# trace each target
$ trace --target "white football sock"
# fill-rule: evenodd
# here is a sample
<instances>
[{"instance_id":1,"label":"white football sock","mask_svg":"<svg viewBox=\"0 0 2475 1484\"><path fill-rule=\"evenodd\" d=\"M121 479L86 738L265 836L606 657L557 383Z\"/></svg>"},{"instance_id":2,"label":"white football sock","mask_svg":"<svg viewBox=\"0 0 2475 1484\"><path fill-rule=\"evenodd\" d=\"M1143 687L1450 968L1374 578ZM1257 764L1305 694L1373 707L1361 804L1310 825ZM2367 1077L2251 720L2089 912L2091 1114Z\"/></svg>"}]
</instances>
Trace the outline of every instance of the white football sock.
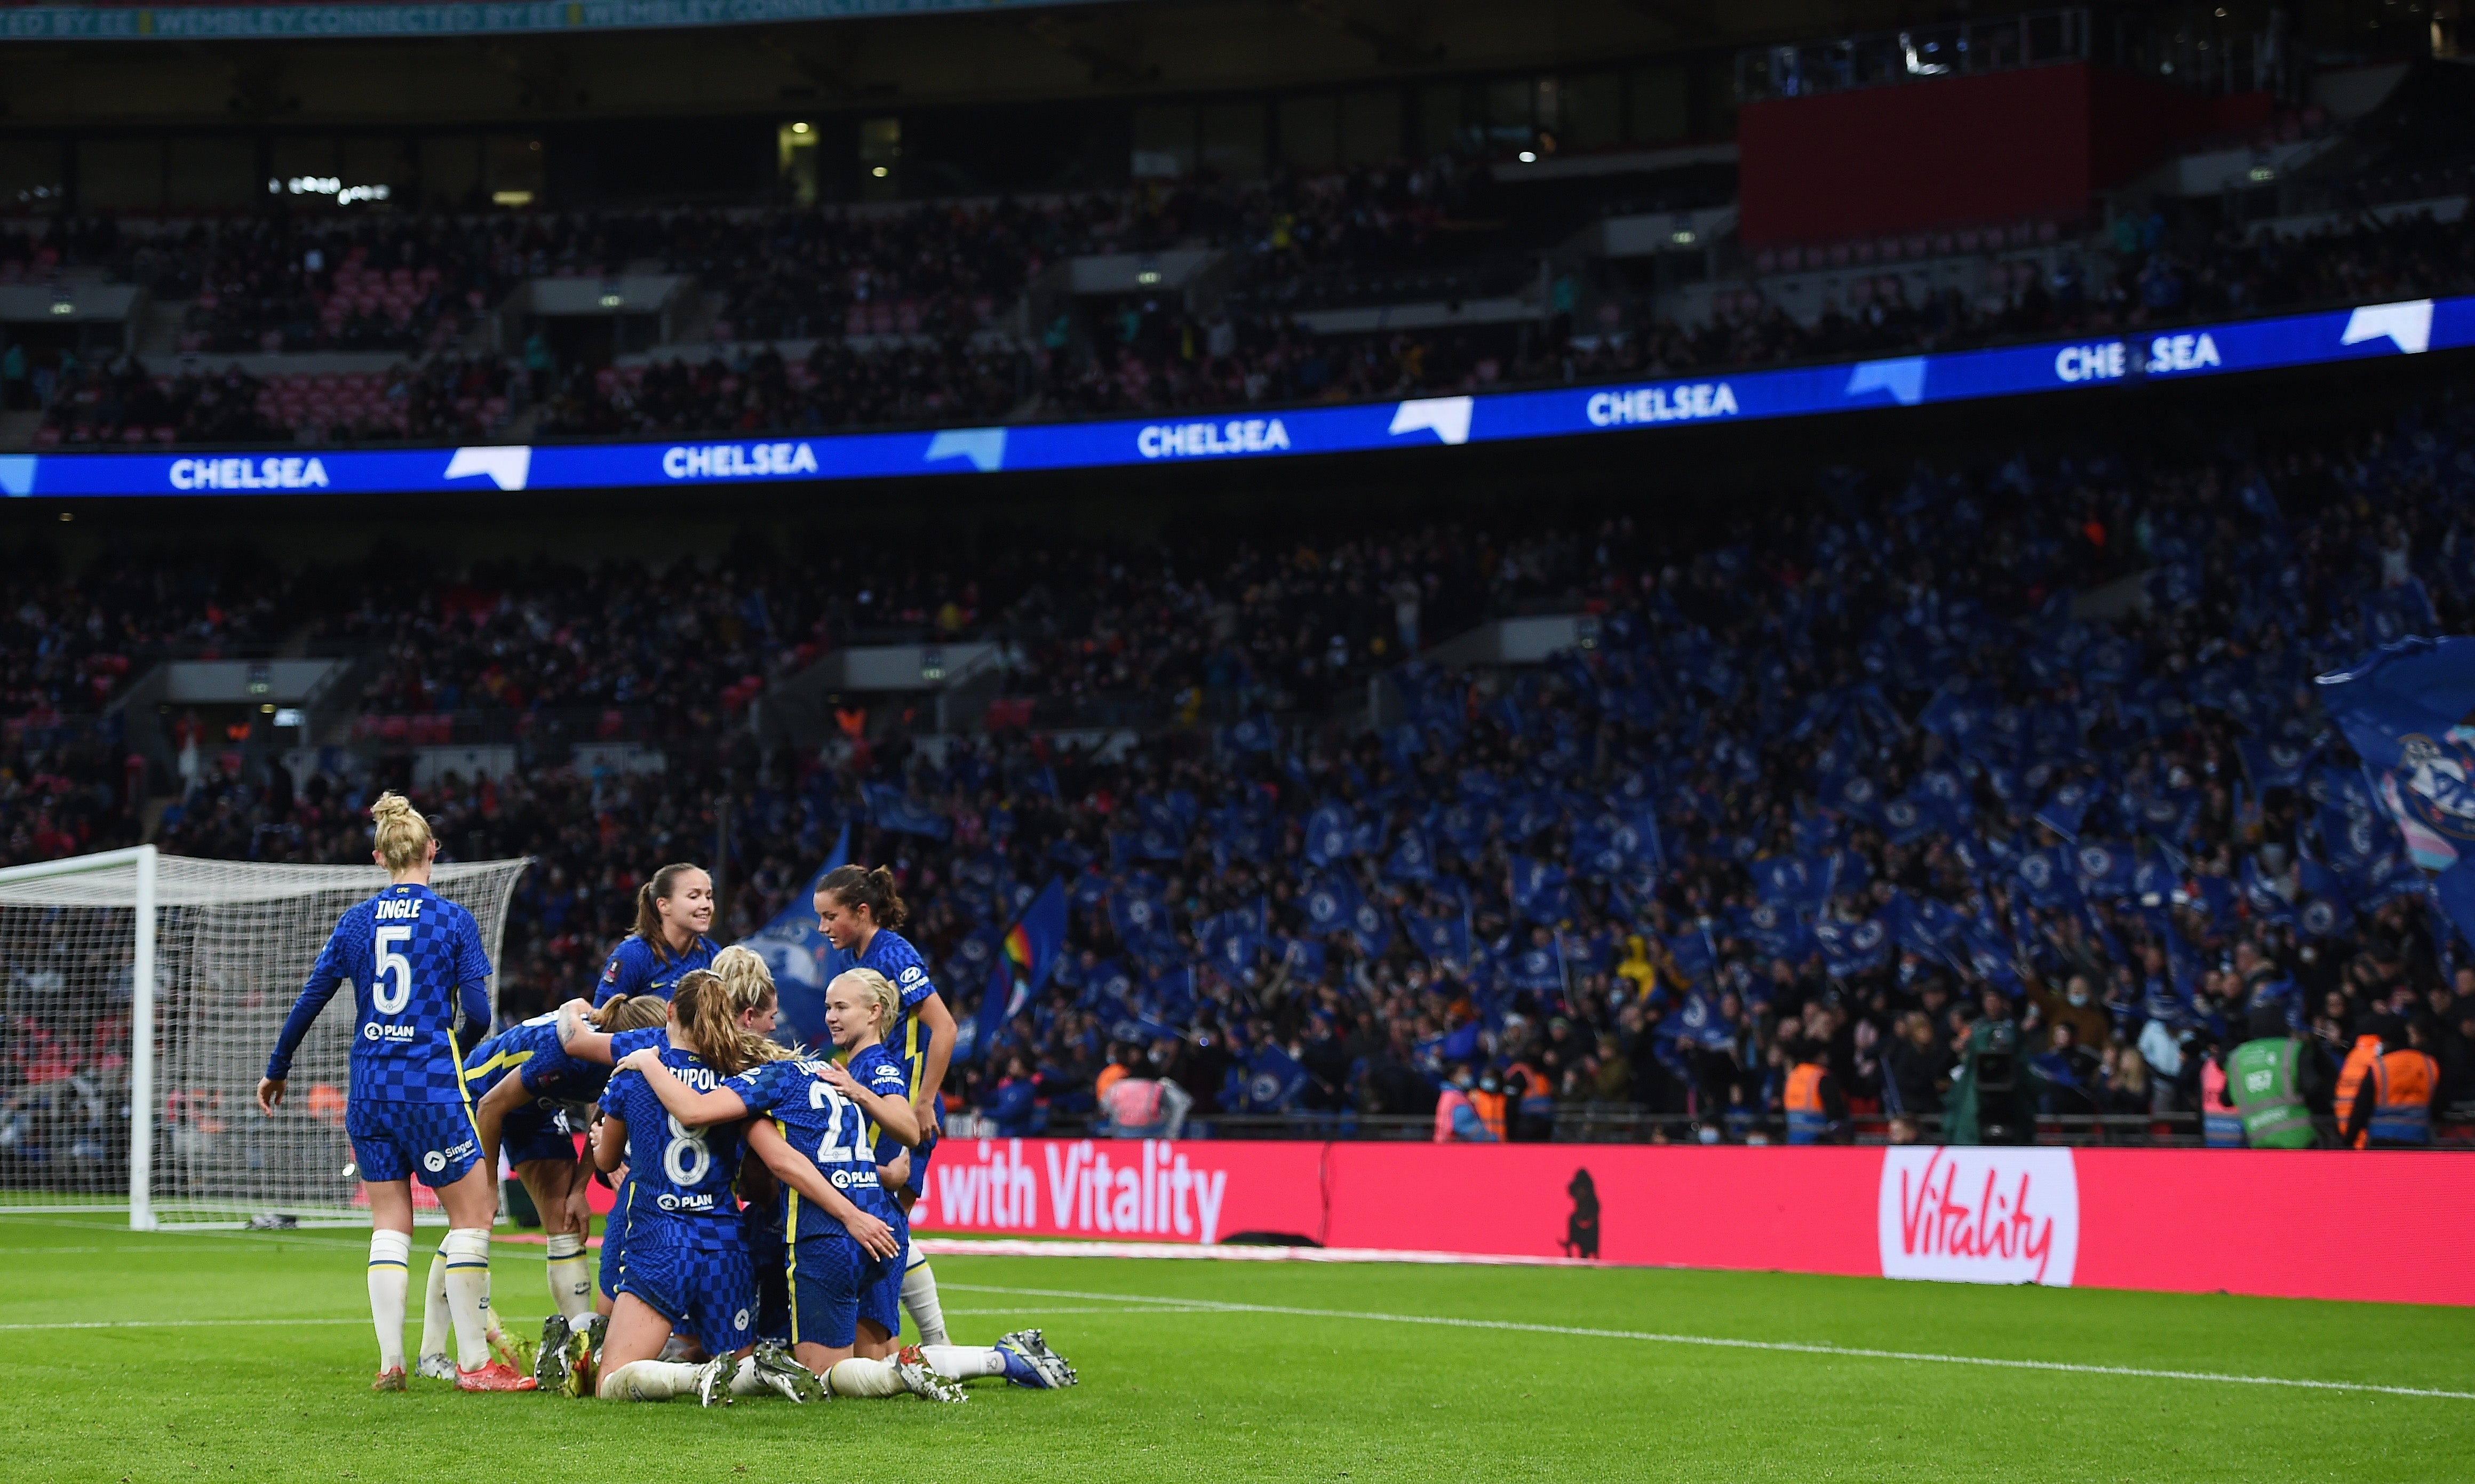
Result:
<instances>
[{"instance_id":1,"label":"white football sock","mask_svg":"<svg viewBox=\"0 0 2475 1484\"><path fill-rule=\"evenodd\" d=\"M923 1344L920 1348L922 1357L932 1370L957 1380L1005 1375L1007 1369L1003 1352L994 1347L988 1348Z\"/></svg>"},{"instance_id":2,"label":"white football sock","mask_svg":"<svg viewBox=\"0 0 2475 1484\"><path fill-rule=\"evenodd\" d=\"M422 1337L417 1354L422 1360L433 1356L446 1357L451 1348L453 1324L446 1293L447 1253L443 1242L433 1254L428 1271Z\"/></svg>"},{"instance_id":3,"label":"white football sock","mask_svg":"<svg viewBox=\"0 0 2475 1484\"><path fill-rule=\"evenodd\" d=\"M368 1287L373 1322L379 1342L380 1371L399 1370L404 1367L403 1341L408 1285L409 1233L381 1229L372 1230L368 1267Z\"/></svg>"},{"instance_id":4,"label":"white football sock","mask_svg":"<svg viewBox=\"0 0 2475 1484\"><path fill-rule=\"evenodd\" d=\"M943 1346L948 1342L936 1280L925 1255L915 1247L911 1251L912 1260L906 1269L900 1290L900 1303L913 1321L922 1346Z\"/></svg>"},{"instance_id":5,"label":"white football sock","mask_svg":"<svg viewBox=\"0 0 2475 1484\"><path fill-rule=\"evenodd\" d=\"M851 1357L834 1364L823 1376L827 1390L836 1395L853 1398L887 1398L904 1395L907 1390L891 1360Z\"/></svg>"},{"instance_id":6,"label":"white football sock","mask_svg":"<svg viewBox=\"0 0 2475 1484\"><path fill-rule=\"evenodd\" d=\"M569 1233L551 1236L548 1240L547 1280L557 1311L572 1323L592 1310L592 1276L582 1234Z\"/></svg>"},{"instance_id":7,"label":"white football sock","mask_svg":"<svg viewBox=\"0 0 2475 1484\"><path fill-rule=\"evenodd\" d=\"M758 1376L755 1360L752 1354L738 1359L728 1384L729 1392L736 1397L753 1397L769 1395L771 1390Z\"/></svg>"},{"instance_id":8,"label":"white football sock","mask_svg":"<svg viewBox=\"0 0 2475 1484\"><path fill-rule=\"evenodd\" d=\"M601 1376L596 1393L600 1400L657 1401L695 1392L698 1365L648 1359L634 1361Z\"/></svg>"},{"instance_id":9,"label":"white football sock","mask_svg":"<svg viewBox=\"0 0 2475 1484\"><path fill-rule=\"evenodd\" d=\"M450 1230L443 1248L447 1254L446 1289L453 1326L457 1367L464 1371L478 1370L489 1362L487 1292L490 1231L486 1229L457 1229Z\"/></svg>"}]
</instances>

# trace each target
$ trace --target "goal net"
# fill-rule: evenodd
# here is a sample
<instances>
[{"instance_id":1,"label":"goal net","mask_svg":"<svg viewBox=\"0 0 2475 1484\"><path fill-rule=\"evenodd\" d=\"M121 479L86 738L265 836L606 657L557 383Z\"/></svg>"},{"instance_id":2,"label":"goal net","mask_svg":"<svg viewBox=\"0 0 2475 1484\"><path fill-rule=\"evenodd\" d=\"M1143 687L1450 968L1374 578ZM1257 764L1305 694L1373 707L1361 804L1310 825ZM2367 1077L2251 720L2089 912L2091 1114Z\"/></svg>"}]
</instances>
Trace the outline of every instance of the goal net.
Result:
<instances>
[{"instance_id":1,"label":"goal net","mask_svg":"<svg viewBox=\"0 0 2475 1484\"><path fill-rule=\"evenodd\" d=\"M133 1227L237 1221L262 1213L343 1217L364 1206L344 1129L353 989L340 987L300 1047L283 1107L270 1119L255 1108L255 1090L282 1026L338 916L386 884L380 867L269 864L172 857L144 846L0 871L0 1210L127 1208ZM507 903L526 860L437 864L431 888L473 913L494 965L500 957Z\"/></svg>"}]
</instances>

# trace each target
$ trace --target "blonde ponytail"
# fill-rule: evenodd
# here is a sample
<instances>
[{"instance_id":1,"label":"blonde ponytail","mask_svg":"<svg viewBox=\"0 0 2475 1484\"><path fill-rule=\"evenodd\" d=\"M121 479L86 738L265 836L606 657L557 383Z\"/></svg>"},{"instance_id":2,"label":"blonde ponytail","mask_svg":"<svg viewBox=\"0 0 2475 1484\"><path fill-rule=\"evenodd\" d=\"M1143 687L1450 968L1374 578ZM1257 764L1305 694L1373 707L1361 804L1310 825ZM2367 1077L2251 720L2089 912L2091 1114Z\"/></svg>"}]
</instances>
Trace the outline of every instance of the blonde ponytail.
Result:
<instances>
[{"instance_id":1,"label":"blonde ponytail","mask_svg":"<svg viewBox=\"0 0 2475 1484\"><path fill-rule=\"evenodd\" d=\"M428 848L433 838L428 822L404 796L391 791L382 792L369 809L374 821L374 847L384 867L392 873L406 871L427 863Z\"/></svg>"},{"instance_id":2,"label":"blonde ponytail","mask_svg":"<svg viewBox=\"0 0 2475 1484\"><path fill-rule=\"evenodd\" d=\"M673 1006L681 1033L697 1055L723 1076L735 1076L752 1066L789 1057L788 1049L742 1025L740 1016L776 998L770 973L754 952L735 946L717 955L712 968L694 971L682 977L674 989Z\"/></svg>"}]
</instances>

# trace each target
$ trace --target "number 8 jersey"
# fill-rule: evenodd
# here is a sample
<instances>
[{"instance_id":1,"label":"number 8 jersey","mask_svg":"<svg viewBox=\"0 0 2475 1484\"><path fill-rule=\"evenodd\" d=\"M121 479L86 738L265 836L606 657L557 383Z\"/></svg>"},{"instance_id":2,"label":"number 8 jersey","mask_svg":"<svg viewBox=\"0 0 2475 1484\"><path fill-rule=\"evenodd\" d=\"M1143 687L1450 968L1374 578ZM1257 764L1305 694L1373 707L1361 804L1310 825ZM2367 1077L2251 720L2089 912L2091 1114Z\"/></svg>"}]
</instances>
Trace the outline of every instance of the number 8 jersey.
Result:
<instances>
[{"instance_id":1,"label":"number 8 jersey","mask_svg":"<svg viewBox=\"0 0 2475 1484\"><path fill-rule=\"evenodd\" d=\"M492 971L474 920L464 909L418 884L398 884L344 912L310 972L266 1069L269 1079L287 1078L294 1054L316 1016L343 982L354 984L357 1011L350 1058L351 1102L457 1104L466 1102L456 1033L475 1045L492 1029L486 984Z\"/></svg>"},{"instance_id":2,"label":"number 8 jersey","mask_svg":"<svg viewBox=\"0 0 2475 1484\"><path fill-rule=\"evenodd\" d=\"M729 1249L745 1245L734 1190L743 1143L736 1122L689 1130L669 1114L643 1075L631 1070L614 1074L600 1100L601 1108L625 1122L628 1174L627 1250L665 1245ZM690 1051L670 1044L663 1031L645 1033L664 1037L655 1043L667 1071L699 1091L712 1091L721 1082L715 1071Z\"/></svg>"}]
</instances>

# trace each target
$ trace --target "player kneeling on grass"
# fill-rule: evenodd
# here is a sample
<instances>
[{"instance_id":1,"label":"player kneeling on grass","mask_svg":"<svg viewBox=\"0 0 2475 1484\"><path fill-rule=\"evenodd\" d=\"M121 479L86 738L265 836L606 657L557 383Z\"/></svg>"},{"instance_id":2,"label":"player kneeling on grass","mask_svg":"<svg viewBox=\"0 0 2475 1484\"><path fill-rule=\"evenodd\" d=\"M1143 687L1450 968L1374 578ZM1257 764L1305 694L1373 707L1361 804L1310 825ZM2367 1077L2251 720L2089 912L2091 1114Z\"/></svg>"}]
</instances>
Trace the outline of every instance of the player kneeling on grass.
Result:
<instances>
[{"instance_id":1,"label":"player kneeling on grass","mask_svg":"<svg viewBox=\"0 0 2475 1484\"><path fill-rule=\"evenodd\" d=\"M1071 1384L1073 1373L1030 1331L988 1348L897 1346L907 1226L881 1175L879 1166L896 1164L923 1133L903 1067L881 1040L899 1009L898 993L879 972L861 968L839 976L826 990L826 1027L848 1065L807 1059L772 1063L705 1093L681 1083L656 1088L670 1115L683 1127L706 1126L763 1113L751 1137L763 1147L777 1133L799 1157L792 1167L774 1166L785 1180L783 1229L790 1253L789 1294L793 1354L835 1395L883 1398L906 1392L943 1402L964 1400L957 1375L1003 1375L1034 1387Z\"/></svg>"},{"instance_id":2,"label":"player kneeling on grass","mask_svg":"<svg viewBox=\"0 0 2475 1484\"><path fill-rule=\"evenodd\" d=\"M593 1152L598 1168L608 1172L625 1160L630 1171L626 1258L601 1349L597 1395L604 1399L658 1400L693 1394L705 1405L729 1402L732 1380L745 1367L756 1380L769 1369L782 1374L779 1388L797 1395L796 1365L775 1354L758 1357L748 1332L757 1290L733 1188L744 1146L736 1126L687 1127L666 1115L649 1080L703 1087L787 1055L777 1044L744 1028L721 975L699 969L682 977L674 989L662 1044L630 1053L603 1094ZM698 1364L656 1359L674 1329L693 1335L710 1358ZM569 1395L579 1395L594 1366L572 1350L562 1377Z\"/></svg>"},{"instance_id":3,"label":"player kneeling on grass","mask_svg":"<svg viewBox=\"0 0 2475 1484\"><path fill-rule=\"evenodd\" d=\"M487 1168L497 1169L502 1147L540 1214L548 1241L547 1280L556 1312L545 1320L536 1381L555 1385L555 1361L573 1327L593 1326L594 1283L587 1254L589 1167L579 1161L569 1131L586 1128L586 1112L602 1094L612 1074L608 1064L567 1056L560 1045L557 1011L526 1020L488 1038L465 1059L465 1079ZM667 1020L668 1003L654 995L620 996L582 1013L585 1024L607 1034L661 1028ZM444 1249L432 1262L420 1364L423 1375L441 1375L447 1358L433 1351L445 1336Z\"/></svg>"},{"instance_id":4,"label":"player kneeling on grass","mask_svg":"<svg viewBox=\"0 0 2475 1484\"><path fill-rule=\"evenodd\" d=\"M606 1220L600 1258L598 1313L569 1322L561 1315L546 1322L539 1372L542 1386L578 1395L591 1392L597 1354L625 1265L631 1210L638 1207L623 1165L615 1204ZM554 1011L559 1048L568 1059L593 1067L606 1081L609 1068L633 1050L667 1045L660 998L635 996L655 1011L650 1029L618 1030L608 1019L613 999L598 1009L581 1000L571 1000ZM744 1036L760 1042L771 1035L778 1022L778 996L760 957L743 947L730 947L714 954L708 971L720 979L736 1029ZM663 1354L666 1359L704 1359L683 1336L675 1336Z\"/></svg>"}]
</instances>

